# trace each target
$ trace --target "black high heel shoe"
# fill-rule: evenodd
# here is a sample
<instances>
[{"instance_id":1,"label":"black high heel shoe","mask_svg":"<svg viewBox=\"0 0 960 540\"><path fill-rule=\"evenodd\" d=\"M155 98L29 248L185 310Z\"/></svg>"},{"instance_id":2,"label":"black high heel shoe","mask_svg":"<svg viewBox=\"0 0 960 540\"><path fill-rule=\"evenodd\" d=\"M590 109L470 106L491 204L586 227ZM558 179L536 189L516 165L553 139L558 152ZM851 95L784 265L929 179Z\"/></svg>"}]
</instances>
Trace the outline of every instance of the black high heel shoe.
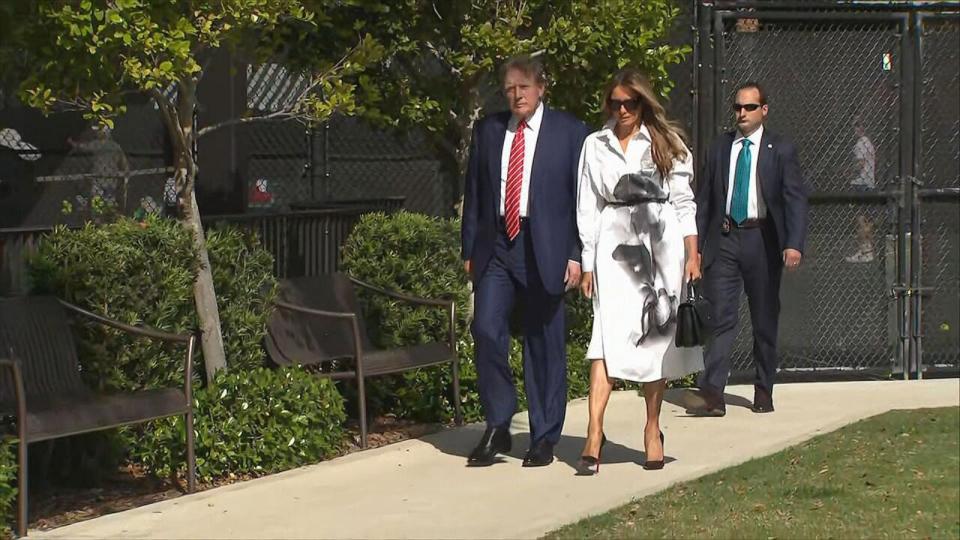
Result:
<instances>
[{"instance_id":1,"label":"black high heel shoe","mask_svg":"<svg viewBox=\"0 0 960 540\"><path fill-rule=\"evenodd\" d=\"M655 461L649 460L645 461L642 466L644 470L659 470L663 468L665 463L664 459ZM660 435L661 445L665 454L664 435L661 430Z\"/></svg>"},{"instance_id":2,"label":"black high heel shoe","mask_svg":"<svg viewBox=\"0 0 960 540\"><path fill-rule=\"evenodd\" d=\"M599 473L600 464L603 447L607 441L605 434L602 434L601 444L596 457L586 455L582 455L577 465L577 476L586 476L595 475Z\"/></svg>"}]
</instances>

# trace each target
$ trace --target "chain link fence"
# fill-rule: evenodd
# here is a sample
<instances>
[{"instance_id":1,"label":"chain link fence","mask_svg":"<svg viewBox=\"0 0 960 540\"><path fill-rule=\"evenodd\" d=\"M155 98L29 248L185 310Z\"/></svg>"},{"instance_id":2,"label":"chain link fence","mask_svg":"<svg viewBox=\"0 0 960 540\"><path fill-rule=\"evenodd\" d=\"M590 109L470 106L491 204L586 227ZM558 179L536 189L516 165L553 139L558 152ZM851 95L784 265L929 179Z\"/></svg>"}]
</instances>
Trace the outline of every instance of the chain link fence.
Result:
<instances>
[{"instance_id":1,"label":"chain link fence","mask_svg":"<svg viewBox=\"0 0 960 540\"><path fill-rule=\"evenodd\" d=\"M923 14L917 20L920 30L920 102L921 120L919 132L920 170L918 178L923 187L920 193L918 210L921 214L922 252L920 284L930 287L929 294L921 296L923 362L929 366L960 366L960 197L955 193L951 196L948 191L960 189L960 100L957 95L960 84L960 61L956 58L960 46L960 14Z\"/></svg>"}]
</instances>

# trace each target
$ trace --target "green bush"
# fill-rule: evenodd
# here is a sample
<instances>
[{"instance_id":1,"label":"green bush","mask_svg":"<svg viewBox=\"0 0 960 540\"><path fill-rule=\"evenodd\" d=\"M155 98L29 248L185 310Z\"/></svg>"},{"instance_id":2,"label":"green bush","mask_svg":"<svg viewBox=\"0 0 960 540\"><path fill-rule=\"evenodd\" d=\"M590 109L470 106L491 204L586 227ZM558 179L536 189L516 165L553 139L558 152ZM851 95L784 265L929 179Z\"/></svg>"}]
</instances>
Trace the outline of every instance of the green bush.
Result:
<instances>
[{"instance_id":1,"label":"green bush","mask_svg":"<svg viewBox=\"0 0 960 540\"><path fill-rule=\"evenodd\" d=\"M195 393L195 429L198 479L205 481L235 473L260 475L283 470L319 461L337 454L341 450L345 436L342 425L345 419L343 400L331 380L319 378L299 368L276 369L258 368L248 371L220 371L211 385ZM185 471L185 435L183 417L155 420L143 432L131 429L125 431L132 457L160 477L169 477L173 463L181 476Z\"/></svg>"},{"instance_id":2,"label":"green bush","mask_svg":"<svg viewBox=\"0 0 960 540\"><path fill-rule=\"evenodd\" d=\"M478 393L472 341L467 324L469 287L460 256L459 221L404 212L388 215L379 213L364 215L343 247L342 269L348 274L385 288L428 297L452 296L457 303L458 352L461 363L461 397L467 421L483 419ZM446 365L418 370L379 380L370 390L372 408L423 421L446 421L453 417L453 407L450 399L451 375ZM369 330L376 345L386 347L446 339L443 313L435 309L413 307L378 295L361 293ZM568 296L568 397L582 397L588 393L589 367L584 357L592 322L592 306L573 291ZM517 383L519 407L524 410L526 403L522 381L522 348L518 335L511 340L509 363Z\"/></svg>"},{"instance_id":3,"label":"green bush","mask_svg":"<svg viewBox=\"0 0 960 540\"><path fill-rule=\"evenodd\" d=\"M11 438L1 438L0 443L0 537L10 537L10 528L13 523L13 517L15 513L15 506L17 495L17 477L16 444Z\"/></svg>"},{"instance_id":4,"label":"green bush","mask_svg":"<svg viewBox=\"0 0 960 540\"><path fill-rule=\"evenodd\" d=\"M104 225L89 224L80 229L58 228L45 238L29 267L35 292L52 294L98 313L131 324L142 324L173 332L188 332L197 327L192 285L199 265L189 231L174 221L148 216L144 223L124 218ZM256 239L232 228L210 232L207 243L218 300L228 366L244 369L263 365L261 341L265 333L267 309L275 290L271 255L259 247ZM90 383L104 390L132 390L176 385L182 382L183 350L148 339L136 338L122 332L97 325L84 325L78 332L78 345L84 374ZM203 369L199 350L195 364L198 374Z\"/></svg>"}]
</instances>

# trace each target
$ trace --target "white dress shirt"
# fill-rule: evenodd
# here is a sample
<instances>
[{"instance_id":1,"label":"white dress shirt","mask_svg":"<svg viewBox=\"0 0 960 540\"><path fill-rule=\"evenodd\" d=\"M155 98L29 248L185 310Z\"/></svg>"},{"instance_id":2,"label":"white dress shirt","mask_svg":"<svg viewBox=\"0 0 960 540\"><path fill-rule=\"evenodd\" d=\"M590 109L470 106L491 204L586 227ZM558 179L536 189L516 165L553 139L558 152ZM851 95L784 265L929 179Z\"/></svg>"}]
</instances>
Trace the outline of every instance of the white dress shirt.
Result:
<instances>
[{"instance_id":1,"label":"white dress shirt","mask_svg":"<svg viewBox=\"0 0 960 540\"><path fill-rule=\"evenodd\" d=\"M758 158L761 151L761 143L763 131L762 125L746 139L750 139L751 162L749 180L749 191L747 219L756 219L766 217L766 207L758 190L757 171ZM726 215L730 215L737 162L744 138L738 131L731 148L726 203Z\"/></svg>"},{"instance_id":2,"label":"white dress shirt","mask_svg":"<svg viewBox=\"0 0 960 540\"><path fill-rule=\"evenodd\" d=\"M528 214L528 205L531 173L535 150L543 114L544 105L542 101L527 121L524 133L524 153L522 181L520 199L520 216L525 218ZM510 152L519 121L518 117L512 116L509 120L505 136L501 159L500 205L499 210L501 216L505 216L505 206L506 187Z\"/></svg>"}]
</instances>

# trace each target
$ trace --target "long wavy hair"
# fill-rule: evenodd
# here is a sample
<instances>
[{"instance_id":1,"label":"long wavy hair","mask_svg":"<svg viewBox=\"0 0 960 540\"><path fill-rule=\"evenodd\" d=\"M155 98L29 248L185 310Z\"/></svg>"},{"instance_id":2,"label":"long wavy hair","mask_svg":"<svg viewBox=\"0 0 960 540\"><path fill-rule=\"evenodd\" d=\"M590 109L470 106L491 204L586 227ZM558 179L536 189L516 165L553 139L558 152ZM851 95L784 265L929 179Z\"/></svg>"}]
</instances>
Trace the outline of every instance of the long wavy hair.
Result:
<instances>
[{"instance_id":1,"label":"long wavy hair","mask_svg":"<svg viewBox=\"0 0 960 540\"><path fill-rule=\"evenodd\" d=\"M668 118L665 109L659 101L648 77L637 69L625 68L616 73L610 81L604 94L603 109L608 119L613 118L617 112L610 109L609 100L616 86L623 86L640 99L640 121L648 128L652 141L651 149L653 159L663 180L672 172L674 161L686 159L688 152L684 143L685 134L679 123Z\"/></svg>"}]
</instances>

